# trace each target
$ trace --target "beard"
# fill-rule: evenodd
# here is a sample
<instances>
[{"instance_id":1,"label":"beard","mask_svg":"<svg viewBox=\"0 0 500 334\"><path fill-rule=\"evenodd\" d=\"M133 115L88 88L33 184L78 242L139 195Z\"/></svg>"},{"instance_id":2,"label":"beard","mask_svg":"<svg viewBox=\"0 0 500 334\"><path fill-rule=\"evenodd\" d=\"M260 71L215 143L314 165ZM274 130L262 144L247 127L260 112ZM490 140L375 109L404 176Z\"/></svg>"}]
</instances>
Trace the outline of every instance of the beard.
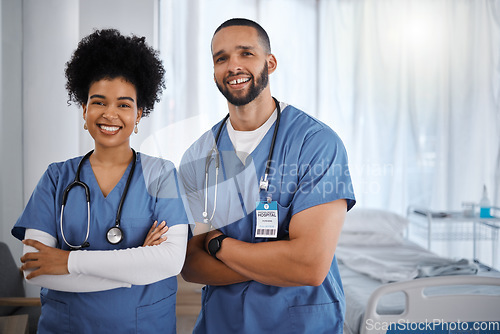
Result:
<instances>
[{"instance_id":1,"label":"beard","mask_svg":"<svg viewBox=\"0 0 500 334\"><path fill-rule=\"evenodd\" d=\"M247 93L242 96L236 96L230 92L227 86L228 84L224 81L221 85L216 80L216 85L219 90L230 103L236 106L242 106L247 104L251 102L267 87L269 78L268 71L268 65L265 61L263 70L261 71L257 80L251 74L251 84L248 89Z\"/></svg>"}]
</instances>

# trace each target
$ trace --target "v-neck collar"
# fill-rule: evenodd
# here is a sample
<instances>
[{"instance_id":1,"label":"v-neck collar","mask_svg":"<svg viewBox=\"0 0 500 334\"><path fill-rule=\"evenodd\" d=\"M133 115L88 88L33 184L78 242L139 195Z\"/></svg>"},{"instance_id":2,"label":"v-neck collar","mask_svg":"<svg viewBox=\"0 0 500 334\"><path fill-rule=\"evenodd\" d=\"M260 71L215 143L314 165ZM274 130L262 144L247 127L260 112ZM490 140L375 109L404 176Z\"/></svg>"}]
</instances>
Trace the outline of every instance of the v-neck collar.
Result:
<instances>
[{"instance_id":1,"label":"v-neck collar","mask_svg":"<svg viewBox=\"0 0 500 334\"><path fill-rule=\"evenodd\" d=\"M106 200L111 197L119 196L120 199L127 179L130 172L133 161L130 162L127 167L120 179L110 192L105 197L99 185L96 177L93 170L89 158L84 161L83 169L87 172L84 174L89 174L88 176L92 185L91 189L96 189L100 190L95 192L100 194L98 196L104 200ZM137 153L137 161L139 158L139 153ZM115 195L116 192L119 195Z\"/></svg>"}]
</instances>

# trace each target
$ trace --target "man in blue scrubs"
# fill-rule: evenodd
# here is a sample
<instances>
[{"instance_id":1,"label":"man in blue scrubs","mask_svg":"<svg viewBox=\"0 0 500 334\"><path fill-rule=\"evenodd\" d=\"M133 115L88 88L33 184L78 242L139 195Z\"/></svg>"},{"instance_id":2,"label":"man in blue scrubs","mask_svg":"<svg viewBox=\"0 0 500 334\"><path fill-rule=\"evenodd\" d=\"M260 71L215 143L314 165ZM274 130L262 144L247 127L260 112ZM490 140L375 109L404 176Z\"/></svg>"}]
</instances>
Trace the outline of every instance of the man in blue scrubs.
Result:
<instances>
[{"instance_id":1,"label":"man in blue scrubs","mask_svg":"<svg viewBox=\"0 0 500 334\"><path fill-rule=\"evenodd\" d=\"M342 333L345 305L344 295L335 256L335 250L346 213L355 203L345 149L338 135L326 125L292 106L274 99L271 95L268 77L277 67L276 58L271 54L269 38L260 25L247 19L231 19L222 24L216 31L212 40L212 49L215 83L228 102L229 118L215 125L186 151L179 169L197 226L188 244L187 256L182 275L188 281L205 284L202 295L202 309L195 327L194 333Z\"/></svg>"}]
</instances>

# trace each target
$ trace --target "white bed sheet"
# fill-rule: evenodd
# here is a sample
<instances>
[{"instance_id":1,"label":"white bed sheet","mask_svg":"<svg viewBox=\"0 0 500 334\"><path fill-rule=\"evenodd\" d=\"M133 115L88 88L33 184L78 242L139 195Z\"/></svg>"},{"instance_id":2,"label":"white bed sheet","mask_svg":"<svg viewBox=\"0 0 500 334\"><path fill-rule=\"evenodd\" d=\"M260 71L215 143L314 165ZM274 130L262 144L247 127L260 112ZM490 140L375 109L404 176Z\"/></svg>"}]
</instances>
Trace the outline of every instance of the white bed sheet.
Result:
<instances>
[{"instance_id":1,"label":"white bed sheet","mask_svg":"<svg viewBox=\"0 0 500 334\"><path fill-rule=\"evenodd\" d=\"M416 264L421 263L425 260L440 261L440 257L409 241L405 241L402 245L392 246L339 247L336 252L340 272L346 300L346 309L344 330L346 334L355 334L360 333L364 314L367 306L369 297L379 287L385 283L378 277L372 277L365 273L353 269L344 262L348 251L351 254L357 250L361 253L371 253L371 255L379 260L382 258L394 258L397 260L393 264L386 263L385 266L396 273L393 275L401 277L407 275L411 278L412 269ZM388 298L384 298L377 306L377 312L380 314L399 314L403 312L405 307L405 297L402 293L392 295ZM451 287L446 290L433 288L425 292L430 294L447 293L476 293L479 291L484 291L485 287ZM478 271L477 275L500 277L500 273L495 271L491 272ZM396 274L399 265L405 268L406 274ZM378 267L378 275L372 276L388 276L382 272L387 269ZM492 294L500 294L500 289L488 291ZM448 264L450 259L445 259ZM472 267L478 268L475 264Z\"/></svg>"},{"instance_id":2,"label":"white bed sheet","mask_svg":"<svg viewBox=\"0 0 500 334\"><path fill-rule=\"evenodd\" d=\"M475 274L478 270L478 266L474 263L466 259L453 259L441 257L409 241L405 241L399 245L368 245L364 246L354 245L353 246L343 245L338 246L336 252L337 259L352 270L362 273L379 280L384 283L402 281L422 277L427 277L447 275L460 275Z\"/></svg>"}]
</instances>

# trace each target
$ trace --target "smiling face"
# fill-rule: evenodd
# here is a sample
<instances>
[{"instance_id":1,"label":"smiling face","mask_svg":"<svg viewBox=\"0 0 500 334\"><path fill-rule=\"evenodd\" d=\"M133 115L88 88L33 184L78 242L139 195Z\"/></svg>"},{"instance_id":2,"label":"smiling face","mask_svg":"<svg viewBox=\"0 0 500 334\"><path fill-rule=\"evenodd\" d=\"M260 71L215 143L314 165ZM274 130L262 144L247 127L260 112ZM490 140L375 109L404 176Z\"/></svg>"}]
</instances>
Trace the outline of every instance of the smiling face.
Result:
<instances>
[{"instance_id":1,"label":"smiling face","mask_svg":"<svg viewBox=\"0 0 500 334\"><path fill-rule=\"evenodd\" d=\"M214 77L217 87L230 103L236 106L246 105L256 99L264 89L268 87L268 75L273 72L276 67L276 62L273 54L268 54L260 43L258 34L255 28L246 26L231 26L222 29L214 35L212 42L212 50L214 66Z\"/></svg>"},{"instance_id":2,"label":"smiling face","mask_svg":"<svg viewBox=\"0 0 500 334\"><path fill-rule=\"evenodd\" d=\"M91 84L88 95L87 103L83 105L83 116L86 121L89 133L94 139L96 148L101 147L109 148L114 147L129 147L129 138L135 126L135 123L139 121L142 114L142 110L137 108L137 102L136 89L134 85L122 78L118 77L113 79L102 79Z\"/></svg>"}]
</instances>

